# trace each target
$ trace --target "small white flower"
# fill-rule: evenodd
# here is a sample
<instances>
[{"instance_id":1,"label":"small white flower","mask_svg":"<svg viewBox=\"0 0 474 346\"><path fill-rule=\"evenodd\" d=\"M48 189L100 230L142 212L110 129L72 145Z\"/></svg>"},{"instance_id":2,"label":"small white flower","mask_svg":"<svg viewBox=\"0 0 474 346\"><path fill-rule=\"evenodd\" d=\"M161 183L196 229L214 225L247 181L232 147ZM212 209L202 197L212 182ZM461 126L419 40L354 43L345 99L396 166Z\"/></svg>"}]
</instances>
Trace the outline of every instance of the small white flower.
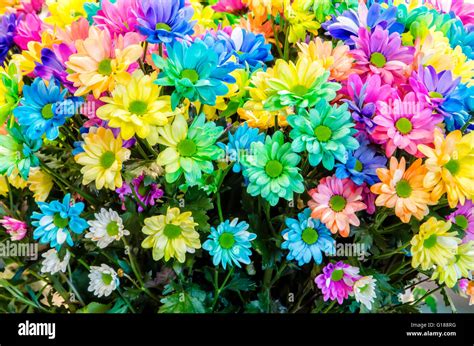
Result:
<instances>
[{"instance_id":1,"label":"small white flower","mask_svg":"<svg viewBox=\"0 0 474 346\"><path fill-rule=\"evenodd\" d=\"M90 266L91 271L88 276L90 280L88 291L91 292L98 297L109 296L119 285L119 279L114 269L103 263L100 267L96 266Z\"/></svg>"},{"instance_id":2,"label":"small white flower","mask_svg":"<svg viewBox=\"0 0 474 346\"><path fill-rule=\"evenodd\" d=\"M376 295L375 290L376 284L376 280L371 276L365 276L356 281L353 288L354 294L356 301L366 306L369 310L372 309L372 304Z\"/></svg>"},{"instance_id":3,"label":"small white flower","mask_svg":"<svg viewBox=\"0 0 474 346\"><path fill-rule=\"evenodd\" d=\"M87 221L90 226L89 233L86 234L85 237L97 242L97 246L100 248L104 248L106 247L115 240L120 240L124 235L128 235L130 234L128 230L124 229L123 222L118 213L111 209L107 210L102 208L99 213L95 213L95 220Z\"/></svg>"},{"instance_id":4,"label":"small white flower","mask_svg":"<svg viewBox=\"0 0 474 346\"><path fill-rule=\"evenodd\" d=\"M44 259L42 262L41 273L47 273L54 274L60 271L65 272L70 259L71 254L67 250L62 262L59 257L56 249L51 249L41 255Z\"/></svg>"}]
</instances>

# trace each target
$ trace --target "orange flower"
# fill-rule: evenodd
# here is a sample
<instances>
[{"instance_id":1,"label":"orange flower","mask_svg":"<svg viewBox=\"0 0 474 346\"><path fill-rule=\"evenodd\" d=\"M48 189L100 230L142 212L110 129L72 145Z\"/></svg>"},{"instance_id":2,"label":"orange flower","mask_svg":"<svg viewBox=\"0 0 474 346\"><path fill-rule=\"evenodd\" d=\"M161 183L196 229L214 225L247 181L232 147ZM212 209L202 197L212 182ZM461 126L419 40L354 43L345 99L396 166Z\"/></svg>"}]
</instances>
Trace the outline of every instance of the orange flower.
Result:
<instances>
[{"instance_id":1,"label":"orange flower","mask_svg":"<svg viewBox=\"0 0 474 346\"><path fill-rule=\"evenodd\" d=\"M260 16L253 14L248 13L247 18L240 18L240 26L248 31L252 32L256 34L262 34L267 42L271 43L275 43L274 34L271 20L267 20L267 16ZM276 25L275 29L278 33L279 27L280 26Z\"/></svg>"},{"instance_id":2,"label":"orange flower","mask_svg":"<svg viewBox=\"0 0 474 346\"><path fill-rule=\"evenodd\" d=\"M395 208L395 213L403 223L408 223L412 215L420 220L428 214L428 205L435 204L430 201L430 197L431 189L423 187L423 179L427 172L426 168L422 163L421 159L416 160L407 170L405 158L401 158L400 162L393 156L390 161L390 168L377 168L377 174L381 182L375 184L371 187L371 191L378 195L375 202L376 206L384 206L390 208Z\"/></svg>"}]
</instances>

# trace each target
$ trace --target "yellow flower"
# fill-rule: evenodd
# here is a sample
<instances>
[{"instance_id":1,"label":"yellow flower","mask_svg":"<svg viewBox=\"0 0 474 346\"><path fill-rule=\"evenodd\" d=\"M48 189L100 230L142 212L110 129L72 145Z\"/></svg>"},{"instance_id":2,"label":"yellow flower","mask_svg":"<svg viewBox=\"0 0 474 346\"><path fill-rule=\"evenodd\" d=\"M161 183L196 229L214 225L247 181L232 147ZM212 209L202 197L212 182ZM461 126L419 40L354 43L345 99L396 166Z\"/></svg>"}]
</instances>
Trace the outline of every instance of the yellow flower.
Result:
<instances>
[{"instance_id":1,"label":"yellow flower","mask_svg":"<svg viewBox=\"0 0 474 346\"><path fill-rule=\"evenodd\" d=\"M439 266L446 266L449 261L453 259L457 252L458 245L462 240L456 237L457 232L448 232L451 227L451 222L438 220L434 217L431 217L424 223L420 227L419 233L414 236L411 241L412 265L414 269L421 265L422 270L426 270L431 269L434 265Z\"/></svg>"},{"instance_id":2,"label":"yellow flower","mask_svg":"<svg viewBox=\"0 0 474 346\"><path fill-rule=\"evenodd\" d=\"M7 196L9 192L8 186L7 184L7 180L5 176L0 176L0 196Z\"/></svg>"},{"instance_id":3,"label":"yellow flower","mask_svg":"<svg viewBox=\"0 0 474 346\"><path fill-rule=\"evenodd\" d=\"M460 278L464 277L468 278L472 270L474 270L474 240L469 242L465 243L458 246L456 255L450 260L446 266L437 266L433 274L432 279L439 278L439 283L444 283L445 281L447 287L452 288L457 282Z\"/></svg>"},{"instance_id":4,"label":"yellow flower","mask_svg":"<svg viewBox=\"0 0 474 346\"><path fill-rule=\"evenodd\" d=\"M423 181L425 187L433 189L431 195L432 201L437 202L442 195L446 192L450 207L453 208L460 202L463 206L466 199L474 199L474 131L462 136L462 132L458 130L450 132L445 138L442 132L439 128L435 128L434 133L434 149L425 145L418 145L418 149L427 157L425 162L428 172Z\"/></svg>"},{"instance_id":5,"label":"yellow flower","mask_svg":"<svg viewBox=\"0 0 474 346\"><path fill-rule=\"evenodd\" d=\"M290 43L293 43L306 38L308 32L310 33L317 34L317 30L320 28L320 24L316 21L313 14L301 7L300 1L294 1L291 5L287 4L285 6L285 19L288 21L289 27L288 39Z\"/></svg>"},{"instance_id":6,"label":"yellow flower","mask_svg":"<svg viewBox=\"0 0 474 346\"><path fill-rule=\"evenodd\" d=\"M84 9L84 4L90 1L88 0L47 0L46 3L50 12L50 16L45 18L43 22L56 26L63 27L74 22L81 17L86 17L87 15Z\"/></svg>"},{"instance_id":7,"label":"yellow flower","mask_svg":"<svg viewBox=\"0 0 474 346\"><path fill-rule=\"evenodd\" d=\"M250 10L256 15L261 17L266 16L270 14L275 17L278 13L282 13L285 5L285 0L242 0L243 3L247 4Z\"/></svg>"},{"instance_id":8,"label":"yellow flower","mask_svg":"<svg viewBox=\"0 0 474 346\"><path fill-rule=\"evenodd\" d=\"M126 84L117 84L111 93L112 97L102 97L101 100L107 103L97 110L97 116L102 119L109 121L109 126L121 129L121 134L123 139L127 140L136 134L142 138L146 138L150 133L150 127L155 126L162 126L168 123L168 118L173 115L170 102L170 96L160 96L160 87L152 82L156 79L156 72L150 75L144 75L140 69L133 73L130 81Z\"/></svg>"},{"instance_id":9,"label":"yellow flower","mask_svg":"<svg viewBox=\"0 0 474 346\"><path fill-rule=\"evenodd\" d=\"M217 30L217 25L214 20L214 14L216 13L211 6L203 6L199 0L191 0L190 2L192 7L194 11L194 16L193 14L192 20L197 22L195 26L195 31L196 35L204 34L207 29L212 29Z\"/></svg>"},{"instance_id":10,"label":"yellow flower","mask_svg":"<svg viewBox=\"0 0 474 346\"><path fill-rule=\"evenodd\" d=\"M38 168L30 169L30 173L28 179L28 187L30 191L34 193L34 197L35 201L42 201L40 202L46 201L53 186L53 182L52 177L46 174Z\"/></svg>"},{"instance_id":11,"label":"yellow flower","mask_svg":"<svg viewBox=\"0 0 474 346\"><path fill-rule=\"evenodd\" d=\"M194 229L198 224L194 222L191 212L186 212L180 213L179 208L168 208L166 214L152 217L145 219L145 226L141 229L144 234L148 235L141 244L143 248L153 248L152 253L153 259L157 261L164 257L164 260L167 261L171 258L175 258L180 262L184 264L186 252L194 253L196 249L201 248L201 245L198 232Z\"/></svg>"},{"instance_id":12,"label":"yellow flower","mask_svg":"<svg viewBox=\"0 0 474 346\"><path fill-rule=\"evenodd\" d=\"M100 127L94 133L92 129L88 134L84 135L84 143L82 146L84 152L77 154L75 157L76 162L84 166L81 170L83 178L82 184L86 185L95 180L95 185L98 190L105 188L112 190L122 186L122 177L121 175L122 163L130 157L130 150L122 147L122 141L121 137L115 138L111 130Z\"/></svg>"},{"instance_id":13,"label":"yellow flower","mask_svg":"<svg viewBox=\"0 0 474 346\"><path fill-rule=\"evenodd\" d=\"M14 168L14 169L11 174L6 178L8 178L8 182L14 187L18 189L23 189L27 186L27 182L21 177L17 168Z\"/></svg>"}]
</instances>

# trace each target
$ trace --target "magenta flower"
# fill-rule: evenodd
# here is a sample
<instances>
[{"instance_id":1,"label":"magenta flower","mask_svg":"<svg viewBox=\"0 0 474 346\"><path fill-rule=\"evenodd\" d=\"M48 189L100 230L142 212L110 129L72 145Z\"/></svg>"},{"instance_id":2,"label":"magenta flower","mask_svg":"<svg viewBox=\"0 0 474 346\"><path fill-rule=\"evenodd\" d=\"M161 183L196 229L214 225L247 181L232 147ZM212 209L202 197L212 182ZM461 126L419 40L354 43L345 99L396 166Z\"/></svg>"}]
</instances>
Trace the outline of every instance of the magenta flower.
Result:
<instances>
[{"instance_id":1,"label":"magenta flower","mask_svg":"<svg viewBox=\"0 0 474 346\"><path fill-rule=\"evenodd\" d=\"M144 210L143 206L151 206L155 205L156 201L164 195L164 191L160 189L158 184L154 183L147 183L145 180L145 175L140 176L132 180L132 186L125 182L123 184L121 188L116 189L116 191L119 195L119 198L124 202L126 196L130 196L135 199L138 205L138 212L143 212ZM123 210L125 205L122 205ZM136 200L138 197L138 201Z\"/></svg>"},{"instance_id":2,"label":"magenta flower","mask_svg":"<svg viewBox=\"0 0 474 346\"><path fill-rule=\"evenodd\" d=\"M417 157L423 157L423 155L417 148L417 144L431 144L433 141L433 131L436 125L443 120L443 115L432 112L430 106L417 98L414 92L409 92L403 99L399 98L392 99L387 102L378 102L377 107L378 114L372 119L376 126L371 134L372 139L377 143L385 146L386 157L392 156L396 148L403 149L408 153Z\"/></svg>"},{"instance_id":3,"label":"magenta flower","mask_svg":"<svg viewBox=\"0 0 474 346\"><path fill-rule=\"evenodd\" d=\"M108 29L110 33L115 34L123 35L129 32L137 32L137 27L138 23L136 15L139 8L138 0L119 0L112 4L109 0L103 0L101 3L101 8L93 18L98 27L102 29Z\"/></svg>"},{"instance_id":4,"label":"magenta flower","mask_svg":"<svg viewBox=\"0 0 474 346\"><path fill-rule=\"evenodd\" d=\"M14 42L23 50L27 50L28 42L32 41L41 42L41 33L45 26L42 21L36 13L28 13L19 21L16 28L16 32L14 38Z\"/></svg>"},{"instance_id":5,"label":"magenta flower","mask_svg":"<svg viewBox=\"0 0 474 346\"><path fill-rule=\"evenodd\" d=\"M222 12L234 14L234 15L246 13L247 11L247 6L240 0L221 0L215 5L211 8L217 12Z\"/></svg>"},{"instance_id":6,"label":"magenta flower","mask_svg":"<svg viewBox=\"0 0 474 346\"><path fill-rule=\"evenodd\" d=\"M22 240L26 235L27 231L27 227L26 223L7 216L3 216L5 217L1 221L0 219L0 224L5 228L7 233L11 236L11 240L16 241Z\"/></svg>"},{"instance_id":7,"label":"magenta flower","mask_svg":"<svg viewBox=\"0 0 474 346\"><path fill-rule=\"evenodd\" d=\"M324 301L331 300L337 300L339 304L342 304L344 299L347 299L349 295L353 295L353 287L355 282L361 278L359 274L359 268L353 267L341 261L334 264L330 263L323 268L323 273L319 275L315 278L315 282L324 295Z\"/></svg>"},{"instance_id":8,"label":"magenta flower","mask_svg":"<svg viewBox=\"0 0 474 346\"><path fill-rule=\"evenodd\" d=\"M401 39L399 33L395 32L389 35L388 30L384 30L378 25L372 33L365 28L359 28L359 37L352 36L357 48L351 52L355 61L355 68L363 75L379 74L383 82L389 84L400 83L404 81L409 70L409 65L413 62L415 49L414 47L406 47L401 45Z\"/></svg>"},{"instance_id":9,"label":"magenta flower","mask_svg":"<svg viewBox=\"0 0 474 346\"><path fill-rule=\"evenodd\" d=\"M474 241L474 215L473 202L470 200L466 200L464 205L458 204L457 209L452 213L445 218L455 224L462 229L465 233L463 240L463 244L469 241Z\"/></svg>"}]
</instances>

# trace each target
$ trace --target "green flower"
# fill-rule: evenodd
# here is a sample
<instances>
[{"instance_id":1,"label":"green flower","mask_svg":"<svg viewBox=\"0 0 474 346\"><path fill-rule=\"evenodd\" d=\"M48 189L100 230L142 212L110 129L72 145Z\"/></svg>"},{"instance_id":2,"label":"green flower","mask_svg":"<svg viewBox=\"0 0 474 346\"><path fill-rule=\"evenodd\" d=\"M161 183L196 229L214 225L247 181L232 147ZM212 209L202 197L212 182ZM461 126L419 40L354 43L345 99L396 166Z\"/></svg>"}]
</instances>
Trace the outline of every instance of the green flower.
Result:
<instances>
[{"instance_id":1,"label":"green flower","mask_svg":"<svg viewBox=\"0 0 474 346\"><path fill-rule=\"evenodd\" d=\"M290 201L293 200L293 192L302 193L304 190L303 179L297 166L301 159L299 155L295 154L291 149L291 143L284 143L284 137L282 133L278 131L271 137L267 135L265 143L257 142L252 143L251 148L251 153L243 158L243 174L249 181L247 189L248 193L253 196L261 195L264 198L273 206L277 204L280 197Z\"/></svg>"},{"instance_id":2,"label":"green flower","mask_svg":"<svg viewBox=\"0 0 474 346\"><path fill-rule=\"evenodd\" d=\"M172 183L176 181L183 173L187 184L191 186L197 185L202 176L202 172L209 174L213 172L214 168L212 161L217 159L222 156L223 152L215 143L223 131L222 127L216 126L214 122L210 122L206 123L204 113L195 118L189 129L186 121L183 115L177 114L172 124L171 123L157 129L159 136L156 142L168 147L158 155L157 162L160 165L165 167L166 176L165 177L167 182Z\"/></svg>"},{"instance_id":3,"label":"green flower","mask_svg":"<svg viewBox=\"0 0 474 346\"><path fill-rule=\"evenodd\" d=\"M316 166L322 161L323 166L329 170L333 170L336 160L342 163L346 163L348 158L349 152L358 148L360 143L352 136L356 133L350 113L347 110L347 104L338 107L336 106L331 107L327 101L321 99L309 113L305 110L301 110L299 114L290 116L286 119L292 128L289 136L293 139L292 148L295 152L302 152L306 150L309 154L309 162L312 166Z\"/></svg>"},{"instance_id":4,"label":"green flower","mask_svg":"<svg viewBox=\"0 0 474 346\"><path fill-rule=\"evenodd\" d=\"M18 84L18 80L17 69L15 64L11 63L6 70L0 69L0 124L3 124L11 113L18 103L20 94Z\"/></svg>"}]
</instances>

